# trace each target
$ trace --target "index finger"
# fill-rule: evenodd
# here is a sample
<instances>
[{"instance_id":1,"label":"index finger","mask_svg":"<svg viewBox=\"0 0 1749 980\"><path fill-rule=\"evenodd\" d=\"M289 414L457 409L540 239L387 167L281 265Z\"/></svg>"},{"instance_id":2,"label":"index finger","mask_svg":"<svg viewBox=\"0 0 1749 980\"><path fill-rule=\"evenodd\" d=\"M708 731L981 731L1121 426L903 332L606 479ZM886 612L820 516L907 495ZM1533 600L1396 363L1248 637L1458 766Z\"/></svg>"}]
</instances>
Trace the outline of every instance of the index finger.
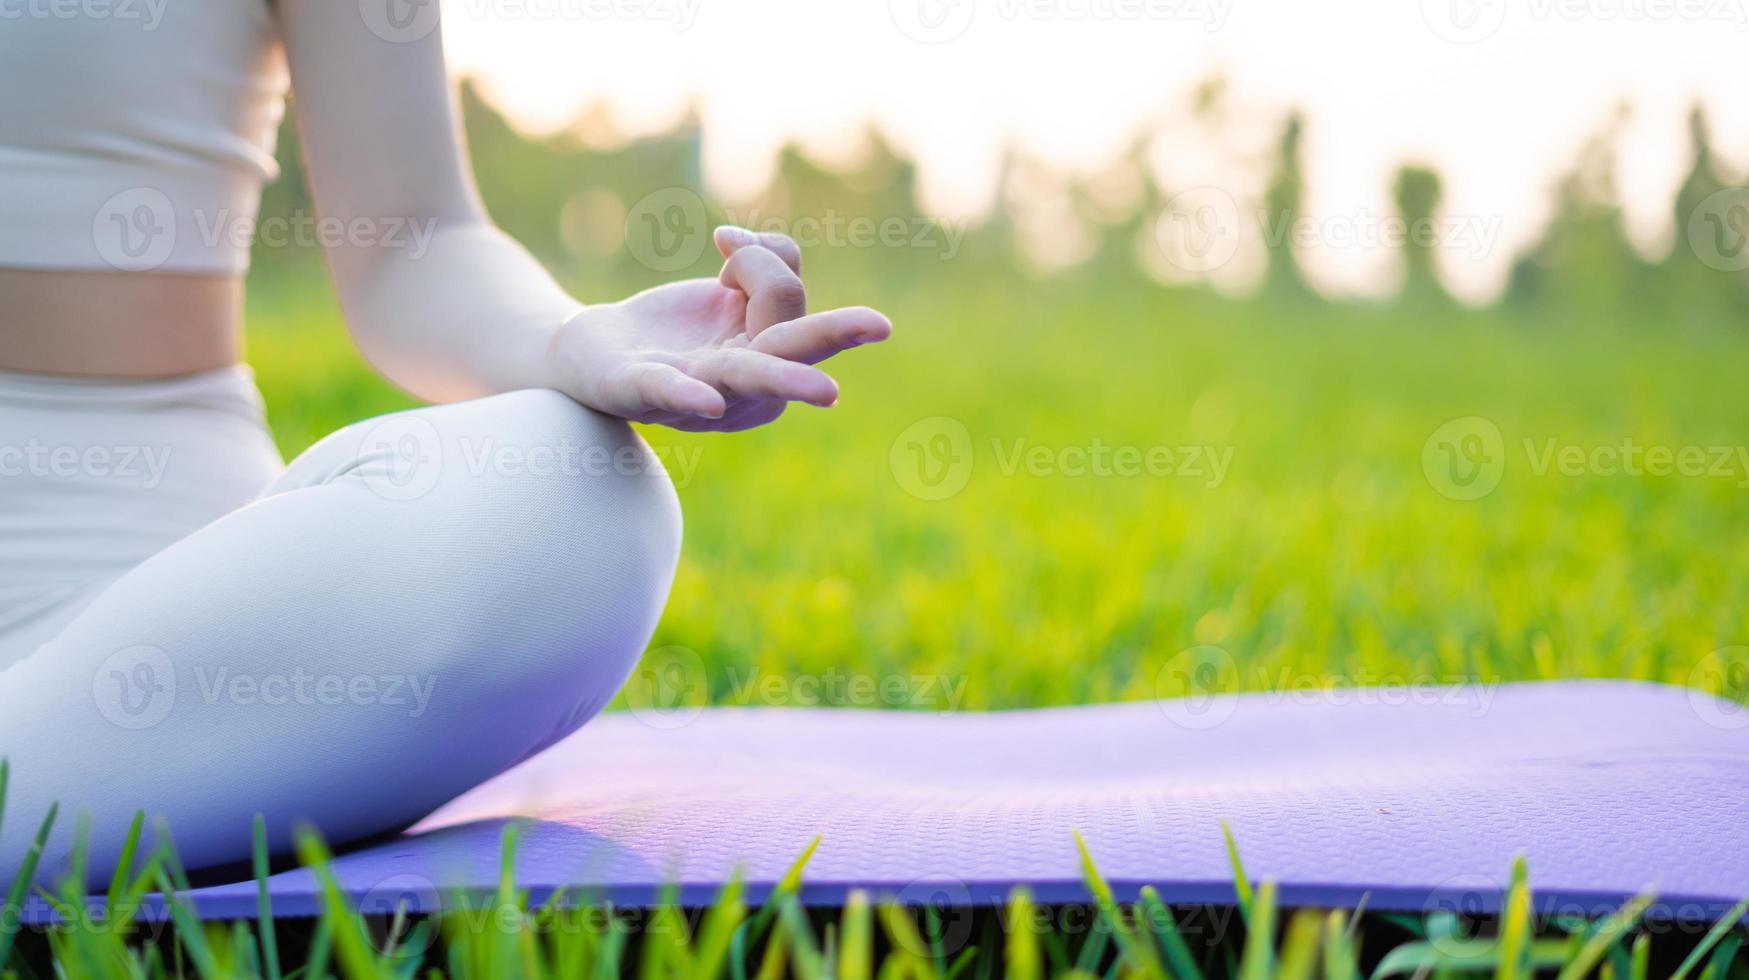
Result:
<instances>
[{"instance_id":1,"label":"index finger","mask_svg":"<svg viewBox=\"0 0 1749 980\"><path fill-rule=\"evenodd\" d=\"M735 250L726 262L719 276L722 285L746 293L745 330L749 337L755 337L771 325L803 317L807 311L805 287L800 277L771 251L762 247L754 246Z\"/></svg>"}]
</instances>

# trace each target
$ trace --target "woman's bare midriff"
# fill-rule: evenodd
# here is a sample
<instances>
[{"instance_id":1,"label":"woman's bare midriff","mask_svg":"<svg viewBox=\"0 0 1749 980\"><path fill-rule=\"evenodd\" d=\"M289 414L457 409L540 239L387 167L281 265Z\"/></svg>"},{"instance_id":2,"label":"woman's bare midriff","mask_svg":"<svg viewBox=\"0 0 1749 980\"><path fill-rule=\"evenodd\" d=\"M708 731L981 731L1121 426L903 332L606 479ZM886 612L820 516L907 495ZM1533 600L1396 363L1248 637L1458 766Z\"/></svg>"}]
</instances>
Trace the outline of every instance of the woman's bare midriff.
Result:
<instances>
[{"instance_id":1,"label":"woman's bare midriff","mask_svg":"<svg viewBox=\"0 0 1749 980\"><path fill-rule=\"evenodd\" d=\"M0 269L0 371L107 377L169 377L216 369L239 362L242 352L243 283L241 279L150 273Z\"/></svg>"}]
</instances>

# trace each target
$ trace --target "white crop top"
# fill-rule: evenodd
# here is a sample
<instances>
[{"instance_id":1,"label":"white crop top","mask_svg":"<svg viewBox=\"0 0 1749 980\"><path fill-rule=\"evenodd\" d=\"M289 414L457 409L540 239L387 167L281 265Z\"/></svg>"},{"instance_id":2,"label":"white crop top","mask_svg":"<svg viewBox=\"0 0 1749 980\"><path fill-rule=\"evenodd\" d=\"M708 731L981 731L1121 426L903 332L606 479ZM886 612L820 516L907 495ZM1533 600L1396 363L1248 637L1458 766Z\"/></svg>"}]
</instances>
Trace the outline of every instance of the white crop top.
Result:
<instances>
[{"instance_id":1,"label":"white crop top","mask_svg":"<svg viewBox=\"0 0 1749 980\"><path fill-rule=\"evenodd\" d=\"M278 175L273 152L288 86L284 58L267 0L0 0L0 267L150 271L232 274L246 270L262 183Z\"/></svg>"}]
</instances>

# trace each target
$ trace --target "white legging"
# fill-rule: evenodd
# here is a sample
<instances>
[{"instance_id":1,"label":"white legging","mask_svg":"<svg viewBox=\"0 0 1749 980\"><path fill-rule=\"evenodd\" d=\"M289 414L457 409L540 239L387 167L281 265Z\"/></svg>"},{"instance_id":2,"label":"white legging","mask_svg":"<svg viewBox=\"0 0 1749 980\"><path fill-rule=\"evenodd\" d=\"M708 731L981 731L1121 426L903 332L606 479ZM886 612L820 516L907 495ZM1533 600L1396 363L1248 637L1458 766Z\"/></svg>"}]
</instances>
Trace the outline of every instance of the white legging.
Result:
<instances>
[{"instance_id":1,"label":"white legging","mask_svg":"<svg viewBox=\"0 0 1749 980\"><path fill-rule=\"evenodd\" d=\"M44 811L57 800L63 812L40 881L65 868L78 820L89 819L92 878L108 873L136 809L169 821L181 860L192 869L246 861L253 814L265 813L276 850L284 852L295 824L307 821L338 845L396 830L576 729L614 696L654 631L677 561L682 526L674 490L651 452L629 428L551 391L526 391L366 420L329 435L281 471L248 370L236 368L168 381L113 384L0 373L0 751L13 770L0 838L0 883L10 880Z\"/></svg>"}]
</instances>

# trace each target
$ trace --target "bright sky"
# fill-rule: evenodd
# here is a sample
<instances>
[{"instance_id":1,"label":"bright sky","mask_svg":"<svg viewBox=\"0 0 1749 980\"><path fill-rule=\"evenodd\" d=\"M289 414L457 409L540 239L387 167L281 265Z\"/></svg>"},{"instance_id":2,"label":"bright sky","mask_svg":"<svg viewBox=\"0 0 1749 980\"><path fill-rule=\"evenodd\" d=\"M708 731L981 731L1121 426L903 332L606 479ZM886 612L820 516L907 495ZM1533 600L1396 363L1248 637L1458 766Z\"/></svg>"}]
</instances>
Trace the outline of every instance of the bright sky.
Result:
<instances>
[{"instance_id":1,"label":"bright sky","mask_svg":"<svg viewBox=\"0 0 1749 980\"><path fill-rule=\"evenodd\" d=\"M1363 244L1389 206L1389 179L1403 160L1430 160L1445 177L1443 273L1461 294L1483 300L1501 287L1509 262L1547 215L1548 187L1625 98L1635 109L1618 149L1622 188L1636 244L1656 255L1675 241L1668 203L1687 166L1685 112L1697 97L1709 106L1717 148L1741 170L1749 166L1749 0L442 0L451 64L483 79L488 95L527 129L549 129L603 98L632 133L662 129L694 103L704 117L707 179L713 191L731 200L762 185L778 145L792 138L823 153L845 153L866 121L874 121L920 162L925 207L949 219L972 214L992 201L998 160L1008 142L1061 167L1090 172L1119 152L1150 121L1167 125L1151 160L1168 189L1221 185L1254 214L1257 164L1288 106L1306 111L1308 216L1324 232L1302 254L1318 285L1333 292L1376 292L1389 287L1393 267L1383 250ZM1229 81L1242 135L1215 146L1187 119L1187 98L1197 83L1219 72Z\"/></svg>"}]
</instances>

